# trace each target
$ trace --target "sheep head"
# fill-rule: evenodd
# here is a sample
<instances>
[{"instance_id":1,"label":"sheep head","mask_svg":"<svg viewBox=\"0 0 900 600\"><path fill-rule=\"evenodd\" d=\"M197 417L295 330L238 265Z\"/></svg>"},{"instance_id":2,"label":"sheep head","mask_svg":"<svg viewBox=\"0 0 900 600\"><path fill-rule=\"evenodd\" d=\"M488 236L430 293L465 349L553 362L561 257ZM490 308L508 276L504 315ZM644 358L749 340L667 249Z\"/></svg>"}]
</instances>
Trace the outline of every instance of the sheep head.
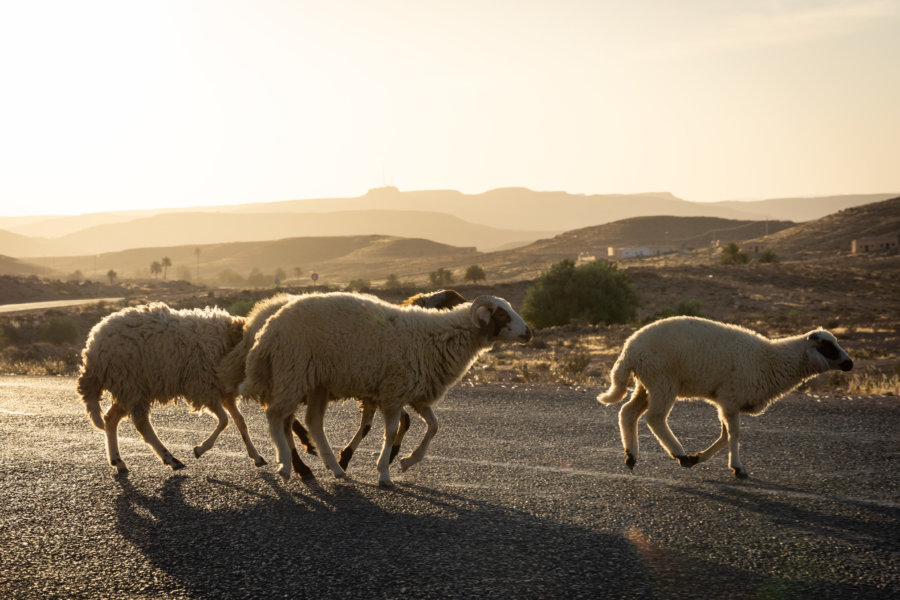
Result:
<instances>
[{"instance_id":1,"label":"sheep head","mask_svg":"<svg viewBox=\"0 0 900 600\"><path fill-rule=\"evenodd\" d=\"M815 371L821 373L835 368L844 371L852 370L853 362L845 351L839 346L835 337L829 332L823 329L818 329L808 334L806 340L808 344L807 355L811 365Z\"/></svg>"},{"instance_id":2,"label":"sheep head","mask_svg":"<svg viewBox=\"0 0 900 600\"><path fill-rule=\"evenodd\" d=\"M532 331L523 320L504 299L486 295L475 298L470 308L470 314L473 321L479 328L479 332L490 341L498 340L528 342L532 337Z\"/></svg>"}]
</instances>

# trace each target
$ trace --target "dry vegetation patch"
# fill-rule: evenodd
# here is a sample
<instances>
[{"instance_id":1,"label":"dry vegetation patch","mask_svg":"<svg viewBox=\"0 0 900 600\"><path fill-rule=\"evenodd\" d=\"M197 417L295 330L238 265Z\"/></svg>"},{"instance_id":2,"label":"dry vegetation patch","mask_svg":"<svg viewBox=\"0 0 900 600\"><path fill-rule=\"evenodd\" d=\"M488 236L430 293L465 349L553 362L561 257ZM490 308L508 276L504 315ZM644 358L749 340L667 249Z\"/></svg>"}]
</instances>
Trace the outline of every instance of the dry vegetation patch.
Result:
<instances>
[{"instance_id":1,"label":"dry vegetation patch","mask_svg":"<svg viewBox=\"0 0 900 600\"><path fill-rule=\"evenodd\" d=\"M578 323L538 330L533 340L524 346L498 346L479 361L465 377L467 383L549 383L600 388L608 383L608 373L628 336L645 323L676 308L690 306L698 315L745 326L770 337L792 335L821 326L835 333L856 363L853 372L825 374L806 384L807 389L839 388L851 393L900 395L900 256L858 258L845 256L814 261L726 266L716 264L644 265L627 267L641 301L636 322L623 325L593 325ZM72 375L76 373L84 340L92 325L122 305L98 304L68 309L0 315L0 373ZM131 305L162 299L175 308L217 306L228 309L251 306L255 301L273 294L275 290L169 290L164 288L140 290L124 302ZM504 297L520 309L532 280L489 284L453 286L469 299L486 293ZM41 338L42 325L53 317L70 319L77 325L78 339L67 343L51 343ZM379 296L396 303L417 290L374 291ZM302 294L311 288L291 288L283 291Z\"/></svg>"}]
</instances>

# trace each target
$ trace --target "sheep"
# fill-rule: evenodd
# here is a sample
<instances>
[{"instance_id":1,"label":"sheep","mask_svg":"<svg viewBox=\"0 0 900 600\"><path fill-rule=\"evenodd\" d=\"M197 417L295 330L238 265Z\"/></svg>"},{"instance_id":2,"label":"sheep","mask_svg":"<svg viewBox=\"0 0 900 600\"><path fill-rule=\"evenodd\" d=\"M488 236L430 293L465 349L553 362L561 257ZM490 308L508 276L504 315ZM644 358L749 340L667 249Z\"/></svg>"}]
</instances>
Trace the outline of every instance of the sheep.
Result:
<instances>
[{"instance_id":1,"label":"sheep","mask_svg":"<svg viewBox=\"0 0 900 600\"><path fill-rule=\"evenodd\" d=\"M257 335L246 360L246 377L239 387L241 394L257 399L265 408L270 434L280 465L279 472L286 482L290 478L289 451L284 425L302 401L307 403L306 425L323 461L336 477L344 477L344 471L335 459L324 432L323 421L328 398L360 397L372 400L380 410L384 423L384 441L377 463L381 487L392 487L389 471L390 446L399 426L401 409L408 403L426 423L426 431L419 446L400 462L403 472L423 459L438 424L432 408L464 374L475 360L496 341L530 341L533 332L505 300L485 295L442 312L414 307L399 307L366 295L347 293L329 294L302 296L285 305L269 319Z\"/></svg>"},{"instance_id":2,"label":"sheep","mask_svg":"<svg viewBox=\"0 0 900 600\"><path fill-rule=\"evenodd\" d=\"M224 358L219 368L219 376L230 393L237 394L239 385L245 376L245 360L257 333L271 316L286 304L299 296L285 294L280 294L258 302L247 316L242 339ZM359 428L349 443L339 452L339 464L343 470L347 468L356 448L370 431L376 407L373 402L360 398L361 418ZM464 298L454 290L450 289L427 293L421 293L408 298L400 305L405 306L413 305L440 310L445 310L464 302ZM304 464L297 451L289 432L285 432L289 443L293 468L304 480L314 479L312 471ZM394 460L399 451L402 439L410 427L410 416L403 410L399 429L391 448L390 463ZM308 432L295 417L290 427L300 440L307 452L316 454L315 448L309 439Z\"/></svg>"},{"instance_id":3,"label":"sheep","mask_svg":"<svg viewBox=\"0 0 900 600\"><path fill-rule=\"evenodd\" d=\"M250 456L258 467L266 464L253 445L244 420L235 403L235 396L226 392L216 373L219 362L233 346L241 340L244 320L219 309L173 310L162 302L122 309L105 317L91 329L84 348L77 386L92 424L106 433L108 461L121 475L129 471L119 453L117 431L119 420L128 415L143 439L164 463L176 471L185 465L170 453L158 438L150 422L150 412L152 403L167 404L182 396L193 410L210 412L218 418L217 427L205 442L193 449L198 458L211 448L219 435L228 425L227 411L235 421ZM101 417L100 400L104 389L112 394L112 406Z\"/></svg>"},{"instance_id":4,"label":"sheep","mask_svg":"<svg viewBox=\"0 0 900 600\"><path fill-rule=\"evenodd\" d=\"M465 298L455 290L449 289L429 293L427 292L417 294L408 298L401 303L401 306L419 306L425 308L439 309L443 310L452 308L465 302Z\"/></svg>"},{"instance_id":5,"label":"sheep","mask_svg":"<svg viewBox=\"0 0 900 600\"><path fill-rule=\"evenodd\" d=\"M615 404L624 398L629 380L634 376L636 383L631 399L620 409L619 420L627 467L633 469L638 455L637 420L646 411L648 426L664 449L685 468L709 460L727 444L729 449L729 466L736 477L742 479L748 476L739 456L739 414L760 415L771 404L804 381L820 373L833 369L849 371L854 364L831 333L820 328L801 335L771 340L742 327L700 318L683 316L664 319L641 328L628 339L612 369L610 388L596 398L602 404ZM687 455L667 424L667 418L676 400L682 397L699 397L717 406L722 428L720 437L702 452Z\"/></svg>"}]
</instances>

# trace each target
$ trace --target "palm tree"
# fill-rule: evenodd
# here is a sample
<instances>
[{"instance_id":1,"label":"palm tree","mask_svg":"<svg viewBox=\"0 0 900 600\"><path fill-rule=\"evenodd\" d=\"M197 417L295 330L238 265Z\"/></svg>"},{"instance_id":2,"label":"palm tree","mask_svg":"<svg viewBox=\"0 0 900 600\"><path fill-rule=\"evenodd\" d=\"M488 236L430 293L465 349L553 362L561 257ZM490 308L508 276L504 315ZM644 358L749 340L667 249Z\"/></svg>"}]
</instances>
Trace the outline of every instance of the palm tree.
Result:
<instances>
[{"instance_id":1,"label":"palm tree","mask_svg":"<svg viewBox=\"0 0 900 600\"><path fill-rule=\"evenodd\" d=\"M163 257L162 262L164 280L166 279L167 271L168 267L172 266L172 262L170 258L166 256L167 257Z\"/></svg>"},{"instance_id":2,"label":"palm tree","mask_svg":"<svg viewBox=\"0 0 900 600\"><path fill-rule=\"evenodd\" d=\"M196 247L194 252L195 252L197 259L197 273L196 277L198 285L200 282L200 275L199 271L200 257L201 250L200 247Z\"/></svg>"},{"instance_id":3,"label":"palm tree","mask_svg":"<svg viewBox=\"0 0 900 600\"><path fill-rule=\"evenodd\" d=\"M150 267L150 271L154 278L157 277L160 272L162 272L162 267L159 261L153 261Z\"/></svg>"},{"instance_id":4,"label":"palm tree","mask_svg":"<svg viewBox=\"0 0 900 600\"><path fill-rule=\"evenodd\" d=\"M117 274L115 270L111 269L106 274L109 280L111 285L114 283L116 278L117 278Z\"/></svg>"}]
</instances>

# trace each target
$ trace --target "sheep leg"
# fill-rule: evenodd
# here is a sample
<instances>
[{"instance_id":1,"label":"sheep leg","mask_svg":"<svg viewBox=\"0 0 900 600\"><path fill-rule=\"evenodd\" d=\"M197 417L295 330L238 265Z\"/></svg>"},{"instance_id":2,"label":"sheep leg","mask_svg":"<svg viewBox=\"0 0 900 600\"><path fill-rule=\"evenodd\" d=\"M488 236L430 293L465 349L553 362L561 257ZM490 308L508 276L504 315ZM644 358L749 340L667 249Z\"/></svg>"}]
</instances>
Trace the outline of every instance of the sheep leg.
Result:
<instances>
[{"instance_id":1,"label":"sheep leg","mask_svg":"<svg viewBox=\"0 0 900 600\"><path fill-rule=\"evenodd\" d=\"M150 422L149 408L145 405L135 410L131 416L133 423L144 441L148 444L163 463L169 466L174 470L179 470L185 467L183 463L174 457L163 444L158 437Z\"/></svg>"},{"instance_id":2,"label":"sheep leg","mask_svg":"<svg viewBox=\"0 0 900 600\"><path fill-rule=\"evenodd\" d=\"M384 424L384 437L382 449L377 462L377 469L379 473L379 486L385 488L389 488L393 487L389 472L390 458L390 451L392 444L396 437L399 427L401 408L396 408L386 409L382 408L382 417Z\"/></svg>"},{"instance_id":3,"label":"sheep leg","mask_svg":"<svg viewBox=\"0 0 900 600\"><path fill-rule=\"evenodd\" d=\"M620 410L619 415L620 432L626 457L625 462L630 469L634 467L638 453L639 447L638 432L637 434L638 421L648 408L648 394L646 388L638 382L630 400L624 404Z\"/></svg>"},{"instance_id":4,"label":"sheep leg","mask_svg":"<svg viewBox=\"0 0 900 600\"><path fill-rule=\"evenodd\" d=\"M207 407L218 419L217 425L215 429L211 434L201 445L193 447L193 451L196 458L200 458L206 452L212 448L220 433L226 429L228 425L228 418L226 413L221 406Z\"/></svg>"},{"instance_id":5,"label":"sheep leg","mask_svg":"<svg viewBox=\"0 0 900 600\"><path fill-rule=\"evenodd\" d=\"M705 462L717 454L727 443L728 439L727 428L723 419L722 424L722 429L720 437L710 446L701 452L693 454L688 456L688 459L694 461L694 465Z\"/></svg>"},{"instance_id":6,"label":"sheep leg","mask_svg":"<svg viewBox=\"0 0 900 600\"><path fill-rule=\"evenodd\" d=\"M311 440L307 431L303 426L298 419L294 418L291 425L293 432L298 438L307 453L316 456L317 452Z\"/></svg>"},{"instance_id":7,"label":"sheep leg","mask_svg":"<svg viewBox=\"0 0 900 600\"><path fill-rule=\"evenodd\" d=\"M306 417L306 425L315 446L326 467L330 469L336 478L341 478L345 476L344 470L338 463L334 455L324 430L324 417L328 402L328 395L325 389L317 389L309 396Z\"/></svg>"},{"instance_id":8,"label":"sheep leg","mask_svg":"<svg viewBox=\"0 0 900 600\"><path fill-rule=\"evenodd\" d=\"M246 448L249 456L254 462L257 467L267 464L263 457L258 452L249 435L248 428L242 414L238 409L234 398L223 399L223 406L232 417L239 431Z\"/></svg>"},{"instance_id":9,"label":"sheep leg","mask_svg":"<svg viewBox=\"0 0 900 600\"><path fill-rule=\"evenodd\" d=\"M368 434L371 429L376 407L374 403L370 402L361 402L361 417L359 427L355 434L346 447L341 450L339 454L339 464L343 469L347 469L349 463L357 447Z\"/></svg>"},{"instance_id":10,"label":"sheep leg","mask_svg":"<svg viewBox=\"0 0 900 600\"><path fill-rule=\"evenodd\" d=\"M723 422L727 431L729 451L729 466L734 473L735 477L741 479L747 478L748 474L741 463L739 455L739 413L727 413L723 415Z\"/></svg>"},{"instance_id":11,"label":"sheep leg","mask_svg":"<svg viewBox=\"0 0 900 600\"><path fill-rule=\"evenodd\" d=\"M408 413L404 411L401 411L401 415L399 428L393 443L390 456L390 462L393 462L394 459L399 452L402 441L409 429L411 420Z\"/></svg>"},{"instance_id":12,"label":"sheep leg","mask_svg":"<svg viewBox=\"0 0 900 600\"><path fill-rule=\"evenodd\" d=\"M696 463L687 457L683 447L669 427L667 421L668 416L677 398L674 394L658 394L650 398L646 419L650 429L664 449L684 467L690 467Z\"/></svg>"},{"instance_id":13,"label":"sheep leg","mask_svg":"<svg viewBox=\"0 0 900 600\"><path fill-rule=\"evenodd\" d=\"M273 446L276 452L276 460L278 463L278 472L285 482L289 480L291 473L292 460L289 443L286 437L284 424L287 417L293 417L293 407L286 411L277 404L273 402L265 411L270 438Z\"/></svg>"},{"instance_id":14,"label":"sheep leg","mask_svg":"<svg viewBox=\"0 0 900 600\"><path fill-rule=\"evenodd\" d=\"M422 440L417 448L409 455L400 460L401 470L403 473L412 466L421 461L424 457L431 440L438 431L438 422L431 406L412 406L416 413L426 422L426 430Z\"/></svg>"},{"instance_id":15,"label":"sheep leg","mask_svg":"<svg viewBox=\"0 0 900 600\"><path fill-rule=\"evenodd\" d=\"M124 411L119 404L114 403L103 417L104 427L106 435L107 454L110 465L116 468L119 474L124 474L128 472L127 466L121 458L119 451L117 433L118 424L125 415Z\"/></svg>"},{"instance_id":16,"label":"sheep leg","mask_svg":"<svg viewBox=\"0 0 900 600\"><path fill-rule=\"evenodd\" d=\"M284 433L290 449L293 470L300 475L302 480L307 481L315 480L315 478L310 468L304 464L298 452L292 436L292 429L296 421L295 415L292 414L285 418L284 425Z\"/></svg>"}]
</instances>

